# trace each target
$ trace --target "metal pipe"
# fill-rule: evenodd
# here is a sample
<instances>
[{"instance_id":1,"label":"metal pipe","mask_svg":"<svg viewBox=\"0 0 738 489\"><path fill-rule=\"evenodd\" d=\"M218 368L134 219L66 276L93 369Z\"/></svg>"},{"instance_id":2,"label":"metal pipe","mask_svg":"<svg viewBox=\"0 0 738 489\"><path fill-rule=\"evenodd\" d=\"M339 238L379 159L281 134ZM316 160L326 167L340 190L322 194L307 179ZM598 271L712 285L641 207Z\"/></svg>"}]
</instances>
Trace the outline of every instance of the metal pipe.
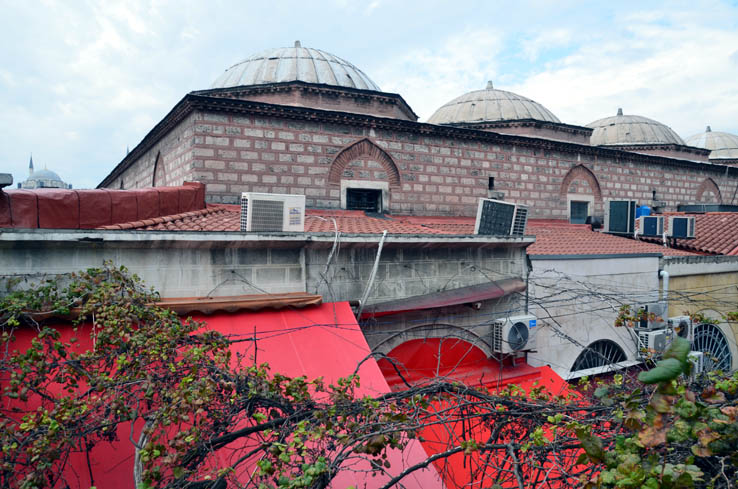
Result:
<instances>
[{"instance_id":1,"label":"metal pipe","mask_svg":"<svg viewBox=\"0 0 738 489\"><path fill-rule=\"evenodd\" d=\"M663 302L665 307L665 311L668 315L668 305L669 283L669 273L663 269L658 271L658 275L663 281L661 302Z\"/></svg>"},{"instance_id":2,"label":"metal pipe","mask_svg":"<svg viewBox=\"0 0 738 489\"><path fill-rule=\"evenodd\" d=\"M384 242L387 235L387 230L384 230L381 238L379 244L377 253L372 271L371 271L368 283L363 295L360 301L359 307L356 317L360 317L369 295L375 278L376 272L378 268L380 258Z\"/></svg>"}]
</instances>

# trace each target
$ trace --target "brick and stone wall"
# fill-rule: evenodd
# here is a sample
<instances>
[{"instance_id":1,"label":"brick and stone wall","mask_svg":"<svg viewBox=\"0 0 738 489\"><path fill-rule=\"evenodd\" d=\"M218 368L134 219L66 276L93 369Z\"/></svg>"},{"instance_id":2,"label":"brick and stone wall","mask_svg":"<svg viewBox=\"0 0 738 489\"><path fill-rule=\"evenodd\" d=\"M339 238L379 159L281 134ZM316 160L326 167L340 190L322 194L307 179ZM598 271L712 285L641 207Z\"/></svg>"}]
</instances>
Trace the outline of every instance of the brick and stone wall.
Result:
<instances>
[{"instance_id":1,"label":"brick and stone wall","mask_svg":"<svg viewBox=\"0 0 738 489\"><path fill-rule=\"evenodd\" d=\"M603 199L633 199L645 204L650 203L655 189L657 200L666 202L666 210L674 210L679 203L717 203L718 193L730 195L738 184L738 172L727 174L720 168L696 163L539 139L446 128L403 121L372 125L353 116L341 123L322 120L318 117L285 117L196 110L122 174L123 182L135 182L136 187L151 185L154 158L160 145L170 149L163 153L168 174L167 185L175 184L185 179L206 183L209 202L236 203L243 191L305 194L307 206L315 208L339 208L347 181L374 181L388 190L384 209L395 214L435 215L474 215L479 197L487 197L492 177L495 190L504 192L505 200L531 206L531 217L562 219L568 218L568 201L588 196L592 199L595 215L602 215Z\"/></svg>"}]
</instances>

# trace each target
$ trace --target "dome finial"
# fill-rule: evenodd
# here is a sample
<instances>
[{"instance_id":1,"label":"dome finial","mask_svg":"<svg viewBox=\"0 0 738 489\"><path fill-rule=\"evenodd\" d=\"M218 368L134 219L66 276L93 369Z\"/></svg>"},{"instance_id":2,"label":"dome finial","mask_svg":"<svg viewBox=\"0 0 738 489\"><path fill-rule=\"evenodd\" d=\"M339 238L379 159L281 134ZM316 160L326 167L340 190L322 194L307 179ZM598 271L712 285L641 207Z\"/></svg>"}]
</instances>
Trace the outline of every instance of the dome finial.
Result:
<instances>
[{"instance_id":1,"label":"dome finial","mask_svg":"<svg viewBox=\"0 0 738 489\"><path fill-rule=\"evenodd\" d=\"M711 128L710 125L707 125L706 130L706 132L711 132Z\"/></svg>"},{"instance_id":2,"label":"dome finial","mask_svg":"<svg viewBox=\"0 0 738 489\"><path fill-rule=\"evenodd\" d=\"M487 82L486 88L487 90L491 90L494 89L493 84L493 83L491 80Z\"/></svg>"},{"instance_id":3,"label":"dome finial","mask_svg":"<svg viewBox=\"0 0 738 489\"><path fill-rule=\"evenodd\" d=\"M294 43L294 47L297 48L303 47L301 45L301 42L298 40L297 39Z\"/></svg>"},{"instance_id":4,"label":"dome finial","mask_svg":"<svg viewBox=\"0 0 738 489\"><path fill-rule=\"evenodd\" d=\"M623 112L622 108L618 108L617 115L618 116L623 116Z\"/></svg>"}]
</instances>

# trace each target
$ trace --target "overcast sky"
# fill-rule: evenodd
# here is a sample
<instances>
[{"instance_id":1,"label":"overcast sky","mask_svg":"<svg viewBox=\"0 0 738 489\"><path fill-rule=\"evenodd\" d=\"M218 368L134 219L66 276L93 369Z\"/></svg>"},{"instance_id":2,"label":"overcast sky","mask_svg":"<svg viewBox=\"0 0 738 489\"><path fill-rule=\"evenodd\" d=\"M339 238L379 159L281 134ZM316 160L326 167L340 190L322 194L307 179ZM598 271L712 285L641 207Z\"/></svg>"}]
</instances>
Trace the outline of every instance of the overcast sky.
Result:
<instances>
[{"instance_id":1,"label":"overcast sky","mask_svg":"<svg viewBox=\"0 0 738 489\"><path fill-rule=\"evenodd\" d=\"M509 2L338 0L332 2L137 0L113 1L0 0L0 172L12 172L16 182L26 178L29 155L33 153L36 168L49 167L77 188L94 188L167 112L189 91L207 88L228 67L257 52L274 47L291 46L295 40L346 59L364 71L384 91L400 93L424 122L441 105L468 91L482 88L492 79L496 88L517 92L544 105L566 123L583 125L616 113L617 108L666 123L684 138L703 131L708 123L716 130L738 134L738 1L636 2L517 1Z\"/></svg>"}]
</instances>

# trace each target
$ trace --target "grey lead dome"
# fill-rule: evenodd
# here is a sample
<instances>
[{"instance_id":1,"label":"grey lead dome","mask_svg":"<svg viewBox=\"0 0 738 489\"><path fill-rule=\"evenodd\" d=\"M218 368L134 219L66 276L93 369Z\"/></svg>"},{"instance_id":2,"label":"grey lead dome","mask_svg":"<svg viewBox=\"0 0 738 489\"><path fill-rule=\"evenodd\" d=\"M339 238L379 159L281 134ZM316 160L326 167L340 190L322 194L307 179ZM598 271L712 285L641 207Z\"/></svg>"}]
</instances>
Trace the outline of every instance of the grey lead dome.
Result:
<instances>
[{"instance_id":1,"label":"grey lead dome","mask_svg":"<svg viewBox=\"0 0 738 489\"><path fill-rule=\"evenodd\" d=\"M243 61L232 66L216 79L211 88L227 88L246 85L257 85L295 81L377 91L382 91L367 75L351 63L329 53L317 49L302 47L298 40L293 47L271 49L252 56Z\"/></svg>"},{"instance_id":2,"label":"grey lead dome","mask_svg":"<svg viewBox=\"0 0 738 489\"><path fill-rule=\"evenodd\" d=\"M490 81L486 89L469 92L452 100L441 107L428 119L428 123L439 124L474 123L521 120L537 120L557 123L561 122L553 113L537 102L512 92L494 89Z\"/></svg>"},{"instance_id":3,"label":"grey lead dome","mask_svg":"<svg viewBox=\"0 0 738 489\"><path fill-rule=\"evenodd\" d=\"M688 145L712 150L709 157L711 160L720 159L738 159L738 136L728 133L717 131L711 131L709 125L705 132L691 136L686 141Z\"/></svg>"},{"instance_id":4,"label":"grey lead dome","mask_svg":"<svg viewBox=\"0 0 738 489\"><path fill-rule=\"evenodd\" d=\"M623 115L622 109L618 109L618 115L597 120L586 125L594 130L589 140L592 146L600 146L628 145L647 144L674 144L684 146L685 144L681 137L669 127L659 122L645 117L634 115Z\"/></svg>"}]
</instances>

